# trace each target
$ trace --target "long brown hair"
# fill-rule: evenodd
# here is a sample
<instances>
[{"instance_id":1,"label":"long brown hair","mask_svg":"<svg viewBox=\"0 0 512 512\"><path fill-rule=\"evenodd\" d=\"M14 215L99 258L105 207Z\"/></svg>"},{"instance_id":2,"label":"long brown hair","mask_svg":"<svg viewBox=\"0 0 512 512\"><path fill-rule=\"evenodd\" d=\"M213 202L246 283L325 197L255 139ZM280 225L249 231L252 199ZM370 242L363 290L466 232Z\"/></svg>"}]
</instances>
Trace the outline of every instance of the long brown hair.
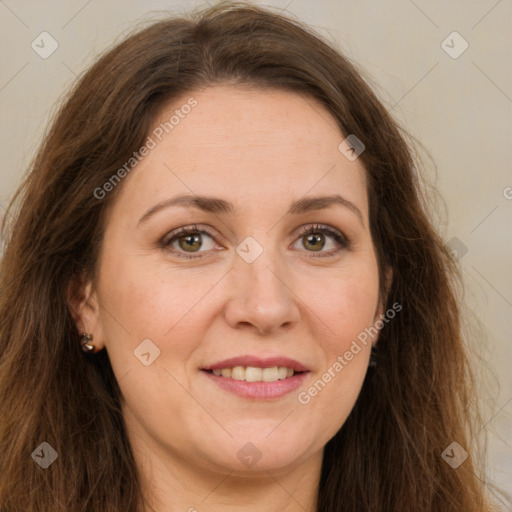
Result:
<instances>
[{"instance_id":1,"label":"long brown hair","mask_svg":"<svg viewBox=\"0 0 512 512\"><path fill-rule=\"evenodd\" d=\"M120 391L105 350L89 358L81 352L76 326L68 305L70 283L83 273L94 279L107 211L122 188L122 183L100 200L94 194L144 143L156 114L170 100L198 88L227 83L288 90L319 100L335 117L343 134L355 134L367 147L360 156L367 173L371 233L377 251L382 296L387 304L401 303L402 311L381 331L378 347L378 365L369 371L356 404L341 430L326 444L318 498L320 512L458 512L493 511L485 495L483 463L472 439L481 422L475 403L475 380L468 361L457 294L460 278L455 261L432 225L413 153L403 133L350 61L306 27L270 10L246 4L223 3L188 18L174 18L152 23L109 51L81 77L58 112L24 182L13 199L1 228L6 245L0 269L0 507L3 512L67 511L135 512L144 500L120 409ZM44 471L30 457L41 442L48 442L58 454L57 462ZM440 456L454 440L471 454L456 470ZM388 294L382 278L388 266L394 273Z\"/></svg>"}]
</instances>

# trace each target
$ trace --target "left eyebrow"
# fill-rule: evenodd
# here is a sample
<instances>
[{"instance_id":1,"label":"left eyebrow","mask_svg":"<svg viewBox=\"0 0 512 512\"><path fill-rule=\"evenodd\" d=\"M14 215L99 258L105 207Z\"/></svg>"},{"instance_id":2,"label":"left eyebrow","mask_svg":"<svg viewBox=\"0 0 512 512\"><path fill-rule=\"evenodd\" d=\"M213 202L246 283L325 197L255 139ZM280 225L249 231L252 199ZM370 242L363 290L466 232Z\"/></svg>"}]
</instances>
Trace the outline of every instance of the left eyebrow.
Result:
<instances>
[{"instance_id":1,"label":"left eyebrow","mask_svg":"<svg viewBox=\"0 0 512 512\"><path fill-rule=\"evenodd\" d=\"M238 215L238 210L233 203L223 199L209 196L191 195L182 195L161 202L148 210L139 220L138 224L144 222L161 210L176 206L187 206L196 208L209 213L221 213L234 215ZM347 208L357 215L361 223L364 226L363 216L360 210L355 204L338 194L333 195L306 197L292 203L286 215L295 215L302 214L311 211L315 211L329 208L333 206L339 206Z\"/></svg>"},{"instance_id":2,"label":"left eyebrow","mask_svg":"<svg viewBox=\"0 0 512 512\"><path fill-rule=\"evenodd\" d=\"M293 203L292 204L287 214L301 214L309 211L313 211L327 209L333 206L339 206L347 208L357 215L362 225L364 225L363 216L359 208L352 202L337 194L324 196L306 197Z\"/></svg>"}]
</instances>

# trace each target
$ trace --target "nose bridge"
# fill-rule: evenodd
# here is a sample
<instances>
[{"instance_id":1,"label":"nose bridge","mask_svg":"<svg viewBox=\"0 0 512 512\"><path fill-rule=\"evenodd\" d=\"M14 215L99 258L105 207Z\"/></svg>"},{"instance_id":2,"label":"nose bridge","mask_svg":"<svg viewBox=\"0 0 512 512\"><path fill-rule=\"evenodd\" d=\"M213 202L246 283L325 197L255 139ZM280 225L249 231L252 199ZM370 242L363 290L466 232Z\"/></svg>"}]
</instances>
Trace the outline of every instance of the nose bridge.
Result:
<instances>
[{"instance_id":1,"label":"nose bridge","mask_svg":"<svg viewBox=\"0 0 512 512\"><path fill-rule=\"evenodd\" d=\"M249 297L255 301L260 309L265 309L265 302L269 305L275 302L287 301L288 297L287 289L284 283L285 279L285 275L279 276L280 265L276 265L275 258L266 257L262 255L259 261L257 260L241 270L245 275L246 272L250 291Z\"/></svg>"},{"instance_id":2,"label":"nose bridge","mask_svg":"<svg viewBox=\"0 0 512 512\"><path fill-rule=\"evenodd\" d=\"M296 322L299 316L297 305L290 287L286 264L278 249L271 246L270 237L265 238L264 245L248 238L237 247L238 254L233 266L233 276L235 289L232 300L228 308L228 319L232 325L250 323L262 332L269 332L285 324Z\"/></svg>"},{"instance_id":3,"label":"nose bridge","mask_svg":"<svg viewBox=\"0 0 512 512\"><path fill-rule=\"evenodd\" d=\"M241 257L241 261L236 262L236 270L239 275L240 279L247 280L245 284L249 288L247 297L253 300L259 309L263 310L275 302L285 301L287 298L286 288L283 283L285 275L279 276L283 272L284 265L280 264L278 251L270 244L270 237L265 238L265 245L261 247L261 252L254 261L249 262ZM253 251L257 248L251 247L250 250Z\"/></svg>"}]
</instances>

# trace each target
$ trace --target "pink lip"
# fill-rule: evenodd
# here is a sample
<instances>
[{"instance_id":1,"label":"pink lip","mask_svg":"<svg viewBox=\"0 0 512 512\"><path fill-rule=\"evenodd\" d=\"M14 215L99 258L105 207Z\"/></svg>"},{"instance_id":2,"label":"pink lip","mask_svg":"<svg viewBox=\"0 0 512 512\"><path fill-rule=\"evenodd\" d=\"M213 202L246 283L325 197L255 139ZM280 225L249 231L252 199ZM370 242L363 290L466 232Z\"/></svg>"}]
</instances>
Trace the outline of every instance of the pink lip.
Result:
<instances>
[{"instance_id":1,"label":"pink lip","mask_svg":"<svg viewBox=\"0 0 512 512\"><path fill-rule=\"evenodd\" d=\"M289 393L301 385L309 370L305 365L287 357L280 356L264 358L248 355L230 358L202 368L204 374L220 387L241 397L264 400L279 398ZM279 367L285 367L293 369L296 372L303 372L287 378L273 382L248 382L215 375L207 370L213 370L236 367L234 366L249 366L262 368Z\"/></svg>"},{"instance_id":2,"label":"pink lip","mask_svg":"<svg viewBox=\"0 0 512 512\"><path fill-rule=\"evenodd\" d=\"M297 372L306 372L310 370L307 367L297 361L294 360L287 357L279 357L262 358L255 356L246 355L227 359L205 367L202 369L207 370L211 370L227 368L232 368L236 366L242 366L246 367L248 366L264 368L276 367L280 366L290 368Z\"/></svg>"},{"instance_id":3,"label":"pink lip","mask_svg":"<svg viewBox=\"0 0 512 512\"><path fill-rule=\"evenodd\" d=\"M223 389L233 393L241 397L262 400L276 399L284 396L300 386L308 373L308 372L301 373L285 379L272 382L248 382L215 375L206 371L201 372ZM276 364L273 366L285 366L292 367L287 364ZM230 367L232 366L222 366L222 368ZM245 364L239 364L239 366L245 366Z\"/></svg>"}]
</instances>

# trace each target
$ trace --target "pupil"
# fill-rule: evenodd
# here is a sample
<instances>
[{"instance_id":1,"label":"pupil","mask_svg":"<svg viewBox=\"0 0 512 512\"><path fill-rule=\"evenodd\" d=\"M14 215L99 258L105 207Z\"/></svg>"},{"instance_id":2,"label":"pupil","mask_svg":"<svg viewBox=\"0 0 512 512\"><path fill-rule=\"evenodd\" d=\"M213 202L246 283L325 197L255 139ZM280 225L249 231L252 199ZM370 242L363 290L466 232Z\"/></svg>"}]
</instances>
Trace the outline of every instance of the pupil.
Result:
<instances>
[{"instance_id":1,"label":"pupil","mask_svg":"<svg viewBox=\"0 0 512 512\"><path fill-rule=\"evenodd\" d=\"M313 246L313 250L320 250L323 246L323 244L315 246L315 242L321 242L321 238L320 238L322 235L315 234L311 234L307 236L308 244L312 244Z\"/></svg>"},{"instance_id":2,"label":"pupil","mask_svg":"<svg viewBox=\"0 0 512 512\"><path fill-rule=\"evenodd\" d=\"M194 235L196 234L192 235L185 235L187 236L181 238L181 240L185 239L185 250L187 247L191 249L194 243L199 243L199 235Z\"/></svg>"}]
</instances>

